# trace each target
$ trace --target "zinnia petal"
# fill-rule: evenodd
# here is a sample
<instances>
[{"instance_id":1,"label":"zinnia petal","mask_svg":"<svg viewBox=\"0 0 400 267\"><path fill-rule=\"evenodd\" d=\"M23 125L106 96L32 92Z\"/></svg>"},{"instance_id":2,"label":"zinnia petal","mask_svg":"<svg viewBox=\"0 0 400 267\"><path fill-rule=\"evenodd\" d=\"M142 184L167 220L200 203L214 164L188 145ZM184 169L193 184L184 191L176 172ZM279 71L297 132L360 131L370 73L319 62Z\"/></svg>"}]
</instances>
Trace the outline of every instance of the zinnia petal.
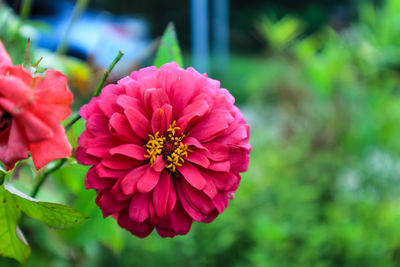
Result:
<instances>
[{"instance_id":1,"label":"zinnia petal","mask_svg":"<svg viewBox=\"0 0 400 267\"><path fill-rule=\"evenodd\" d=\"M155 171L151 168L147 168L145 172L141 178L139 180L137 184L137 188L139 192L149 193L156 185L158 182L160 177L160 173Z\"/></svg>"},{"instance_id":2,"label":"zinnia petal","mask_svg":"<svg viewBox=\"0 0 400 267\"><path fill-rule=\"evenodd\" d=\"M147 139L150 132L150 125L148 119L142 114L138 111L132 108L128 108L124 112L127 118L132 129L136 134L138 136L142 138L143 139Z\"/></svg>"},{"instance_id":3,"label":"zinnia petal","mask_svg":"<svg viewBox=\"0 0 400 267\"><path fill-rule=\"evenodd\" d=\"M150 195L146 193L136 193L132 198L132 199L129 206L129 216L132 220L137 222L140 223L144 222L148 217L149 215L149 207Z\"/></svg>"},{"instance_id":4,"label":"zinnia petal","mask_svg":"<svg viewBox=\"0 0 400 267\"><path fill-rule=\"evenodd\" d=\"M139 160L144 160L146 159L144 156L146 152L146 150L141 146L140 146L133 144L124 144L119 146L111 148L109 151L111 155L118 154L122 155Z\"/></svg>"},{"instance_id":5,"label":"zinnia petal","mask_svg":"<svg viewBox=\"0 0 400 267\"><path fill-rule=\"evenodd\" d=\"M189 163L188 163L178 168L184 178L194 187L199 190L201 190L205 187L206 183L206 181L199 170L191 164Z\"/></svg>"},{"instance_id":6,"label":"zinnia petal","mask_svg":"<svg viewBox=\"0 0 400 267\"><path fill-rule=\"evenodd\" d=\"M172 178L168 172L163 172L161 175L159 183L156 186L154 190L152 199L155 210L158 217L163 217L168 214L167 213L171 212L173 208L175 205L176 200L176 196L175 195L175 200L173 195L175 194L173 185L172 180ZM168 206L168 202L171 197L174 204L169 207Z\"/></svg>"}]
</instances>

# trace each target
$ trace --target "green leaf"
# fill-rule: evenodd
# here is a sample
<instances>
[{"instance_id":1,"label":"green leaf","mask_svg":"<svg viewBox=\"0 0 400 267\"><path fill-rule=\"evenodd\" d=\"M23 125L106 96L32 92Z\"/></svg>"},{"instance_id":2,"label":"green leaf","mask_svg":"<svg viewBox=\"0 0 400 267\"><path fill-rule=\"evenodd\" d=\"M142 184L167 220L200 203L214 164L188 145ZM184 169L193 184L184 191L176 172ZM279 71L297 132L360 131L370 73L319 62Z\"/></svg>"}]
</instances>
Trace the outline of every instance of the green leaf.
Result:
<instances>
[{"instance_id":1,"label":"green leaf","mask_svg":"<svg viewBox=\"0 0 400 267\"><path fill-rule=\"evenodd\" d=\"M12 194L5 190L4 186L0 186L0 251L0 255L6 257L12 258L22 263L25 261L30 254L30 249L21 231L17 226L17 224L21 214L21 211Z\"/></svg>"},{"instance_id":2,"label":"green leaf","mask_svg":"<svg viewBox=\"0 0 400 267\"><path fill-rule=\"evenodd\" d=\"M169 23L161 39L160 46L158 50L157 55L155 62L155 66L158 68L164 64L170 62L175 61L179 66L183 66L183 62L181 52L176 35L174 24L172 23L173 22Z\"/></svg>"},{"instance_id":3,"label":"green leaf","mask_svg":"<svg viewBox=\"0 0 400 267\"><path fill-rule=\"evenodd\" d=\"M20 207L23 212L31 218L39 220L49 226L54 228L61 229L65 229L73 227L87 219L87 216L86 216L75 209L66 205L54 203L38 201L30 197L25 195L14 188L8 185L7 186L7 190L11 192L16 202Z\"/></svg>"}]
</instances>

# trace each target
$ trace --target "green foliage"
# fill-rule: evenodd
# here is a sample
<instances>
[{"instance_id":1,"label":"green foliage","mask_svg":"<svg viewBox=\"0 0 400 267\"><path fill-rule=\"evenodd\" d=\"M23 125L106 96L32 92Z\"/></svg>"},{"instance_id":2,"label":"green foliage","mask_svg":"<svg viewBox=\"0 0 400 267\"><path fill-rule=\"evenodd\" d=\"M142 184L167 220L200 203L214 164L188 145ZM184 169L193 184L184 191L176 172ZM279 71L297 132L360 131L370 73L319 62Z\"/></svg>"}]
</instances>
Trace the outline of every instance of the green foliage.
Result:
<instances>
[{"instance_id":1,"label":"green foliage","mask_svg":"<svg viewBox=\"0 0 400 267\"><path fill-rule=\"evenodd\" d=\"M179 45L177 39L174 25L173 23L169 23L162 37L160 42L160 46L158 50L154 66L159 67L166 63L174 61L180 66L182 66L183 62L181 53Z\"/></svg>"},{"instance_id":2,"label":"green foliage","mask_svg":"<svg viewBox=\"0 0 400 267\"><path fill-rule=\"evenodd\" d=\"M21 210L14 198L12 194L7 191L4 186L0 186L0 235L1 239L0 246L0 255L3 256L13 258L17 260L22 263L26 260L30 253L30 249L22 233L18 227L17 224L21 215Z\"/></svg>"},{"instance_id":3,"label":"green foliage","mask_svg":"<svg viewBox=\"0 0 400 267\"><path fill-rule=\"evenodd\" d=\"M25 262L30 253L30 249L26 240L21 231L17 225L21 215L21 211L30 217L39 220L49 226L55 228L62 229L71 228L84 221L87 217L73 208L60 204L38 201L27 196L10 185L2 185L0 188L0 225L2 241L0 244L0 255L16 259L20 262Z\"/></svg>"},{"instance_id":4,"label":"green foliage","mask_svg":"<svg viewBox=\"0 0 400 267\"><path fill-rule=\"evenodd\" d=\"M261 24L259 26L259 30L261 33L267 40L272 49L279 50L285 49L289 45L302 33L303 27L301 21L289 15L288 15L277 21L276 20L272 20L267 17L264 17Z\"/></svg>"},{"instance_id":5,"label":"green foliage","mask_svg":"<svg viewBox=\"0 0 400 267\"><path fill-rule=\"evenodd\" d=\"M400 40L400 0L389 0L380 8L364 3L359 7L360 21L339 32L328 27L308 36L301 35L303 19L285 18L281 21L270 19L261 21L266 40L274 44L267 56L252 56L234 55L231 60L230 73L222 82L234 95L251 127L251 142L253 149L251 153L249 171L242 176L241 186L225 212L210 224L194 223L188 235L164 239L154 233L145 239L139 239L119 227L113 218L104 218L95 203L96 191L84 189L84 176L89 168L71 162L51 175L39 194L40 199L68 203L90 217L72 229L55 231L34 220L21 220L21 228L28 233L33 252L27 262L28 266L211 266L398 266L400 262L400 196L400 166ZM24 168L13 184L29 191L21 185L33 183L29 168ZM159 66L174 59L164 42L159 52L167 55L158 61ZM72 139L79 135L85 125L81 122L74 125ZM174 47L175 39L169 36L170 47ZM20 214L21 204L13 212ZM0 265L6 261L0 258ZM175 35L168 27L169 34Z\"/></svg>"},{"instance_id":6,"label":"green foliage","mask_svg":"<svg viewBox=\"0 0 400 267\"><path fill-rule=\"evenodd\" d=\"M14 199L19 206L22 211L31 218L39 220L49 226L55 228L60 229L64 229L73 227L84 221L87 217L73 208L65 205L55 203L36 201L34 199L26 198L16 195L14 195Z\"/></svg>"}]
</instances>

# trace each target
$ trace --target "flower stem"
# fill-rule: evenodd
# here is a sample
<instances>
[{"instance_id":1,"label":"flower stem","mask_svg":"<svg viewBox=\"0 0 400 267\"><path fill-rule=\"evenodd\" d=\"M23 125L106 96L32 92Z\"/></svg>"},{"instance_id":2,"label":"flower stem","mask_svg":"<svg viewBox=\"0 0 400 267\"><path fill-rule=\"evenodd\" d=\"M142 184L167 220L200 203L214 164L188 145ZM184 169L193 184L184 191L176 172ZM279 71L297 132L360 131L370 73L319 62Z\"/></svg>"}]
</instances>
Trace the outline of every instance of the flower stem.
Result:
<instances>
[{"instance_id":1,"label":"flower stem","mask_svg":"<svg viewBox=\"0 0 400 267\"><path fill-rule=\"evenodd\" d=\"M99 96L103 87L105 82L112 70L121 58L122 58L123 54L121 51L119 51L117 56L116 56L111 64L105 72L94 94L94 98L95 97Z\"/></svg>"},{"instance_id":2,"label":"flower stem","mask_svg":"<svg viewBox=\"0 0 400 267\"><path fill-rule=\"evenodd\" d=\"M66 131L68 131L73 125L74 124L82 117L78 114L76 114L72 120L65 126Z\"/></svg>"},{"instance_id":3,"label":"flower stem","mask_svg":"<svg viewBox=\"0 0 400 267\"><path fill-rule=\"evenodd\" d=\"M66 158L62 159L54 166L53 167L49 169L37 178L39 179L31 194L31 197L36 197L37 193L38 195L39 190L50 174L54 172L60 168L67 160Z\"/></svg>"},{"instance_id":4,"label":"flower stem","mask_svg":"<svg viewBox=\"0 0 400 267\"><path fill-rule=\"evenodd\" d=\"M117 56L115 57L113 61L105 72L99 84L98 85L94 94L93 97L96 97L100 95L101 91L104 86L106 80L111 72L115 66L119 61L122 58L123 54L121 51L119 51ZM75 123L81 118L79 114L77 114L65 127L66 131L68 131L73 125Z\"/></svg>"}]
</instances>

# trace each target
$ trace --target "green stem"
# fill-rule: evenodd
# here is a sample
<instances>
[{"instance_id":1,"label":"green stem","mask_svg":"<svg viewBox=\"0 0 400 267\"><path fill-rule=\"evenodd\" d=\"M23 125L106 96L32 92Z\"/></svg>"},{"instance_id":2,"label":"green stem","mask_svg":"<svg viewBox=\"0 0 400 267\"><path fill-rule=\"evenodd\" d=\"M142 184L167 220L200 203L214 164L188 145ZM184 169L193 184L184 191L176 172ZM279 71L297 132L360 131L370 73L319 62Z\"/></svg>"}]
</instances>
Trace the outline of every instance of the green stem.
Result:
<instances>
[{"instance_id":1,"label":"green stem","mask_svg":"<svg viewBox=\"0 0 400 267\"><path fill-rule=\"evenodd\" d=\"M20 12L20 20L23 21L28 18L28 17L30 13L32 4L32 0L23 0L22 2L22 6Z\"/></svg>"},{"instance_id":2,"label":"green stem","mask_svg":"<svg viewBox=\"0 0 400 267\"><path fill-rule=\"evenodd\" d=\"M65 54L68 48L68 44L67 44L69 36L73 26L85 10L89 2L89 0L78 0L75 6L66 31L57 49L56 53L60 55Z\"/></svg>"},{"instance_id":3,"label":"green stem","mask_svg":"<svg viewBox=\"0 0 400 267\"><path fill-rule=\"evenodd\" d=\"M122 58L123 54L121 51L119 51L117 56L115 57L113 61L105 72L99 84L98 85L94 94L93 97L96 97L100 95L101 91L104 86L106 80L111 72L115 66L119 61ZM67 131L81 118L79 114L77 114L65 127L66 131Z\"/></svg>"},{"instance_id":4,"label":"green stem","mask_svg":"<svg viewBox=\"0 0 400 267\"><path fill-rule=\"evenodd\" d=\"M55 167L50 168L40 176L37 178L39 179L36 185L31 194L31 197L36 197L37 193L38 195L39 190L50 174L54 172L60 168L67 160L66 158L62 159L54 166Z\"/></svg>"},{"instance_id":5,"label":"green stem","mask_svg":"<svg viewBox=\"0 0 400 267\"><path fill-rule=\"evenodd\" d=\"M72 120L65 126L66 131L68 131L73 125L74 124L82 117L78 114L76 114Z\"/></svg>"},{"instance_id":6,"label":"green stem","mask_svg":"<svg viewBox=\"0 0 400 267\"><path fill-rule=\"evenodd\" d=\"M103 76L94 94L94 98L95 97L99 96L103 87L105 82L112 70L121 58L122 58L123 54L120 50L118 53L118 54L106 71Z\"/></svg>"}]
</instances>

